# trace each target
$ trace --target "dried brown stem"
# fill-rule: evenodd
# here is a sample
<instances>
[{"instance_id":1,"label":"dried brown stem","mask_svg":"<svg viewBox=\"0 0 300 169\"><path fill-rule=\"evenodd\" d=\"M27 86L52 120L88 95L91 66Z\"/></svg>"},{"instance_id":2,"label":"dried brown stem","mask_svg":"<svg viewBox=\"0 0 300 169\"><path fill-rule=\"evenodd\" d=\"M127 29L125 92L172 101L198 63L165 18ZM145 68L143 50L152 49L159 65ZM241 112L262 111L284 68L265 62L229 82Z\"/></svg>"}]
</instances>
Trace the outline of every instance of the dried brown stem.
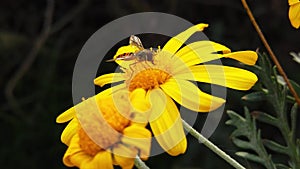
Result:
<instances>
[{"instance_id":1,"label":"dried brown stem","mask_svg":"<svg viewBox=\"0 0 300 169\"><path fill-rule=\"evenodd\" d=\"M27 72L30 68L35 60L38 54L38 53L45 43L49 37L60 30L66 25L70 22L81 12L86 8L88 3L89 3L89 0L83 0L75 7L68 13L62 18L56 22L57 23L52 24L52 20L54 9L54 0L48 0L46 9L45 13L45 17L43 25L43 28L41 32L38 36L36 40L35 40L31 49L27 56L25 57L24 61L17 70L11 77L8 81L5 88L5 92L6 98L12 110L17 114L22 114L22 111L20 107L17 99L15 98L14 93L15 88L19 82Z\"/></svg>"},{"instance_id":2,"label":"dried brown stem","mask_svg":"<svg viewBox=\"0 0 300 169\"><path fill-rule=\"evenodd\" d=\"M16 100L14 95L13 92L16 86L21 79L29 69L34 61L36 57L38 52L45 42L50 32L52 20L54 9L54 0L48 0L47 3L47 7L46 7L44 23L43 28L40 34L34 42L33 46L32 48L19 68L11 77L6 85L5 92L7 100L14 112L18 113L16 114L21 114L22 112L17 100Z\"/></svg>"},{"instance_id":3,"label":"dried brown stem","mask_svg":"<svg viewBox=\"0 0 300 169\"><path fill-rule=\"evenodd\" d=\"M285 72L279 62L277 58L272 50L260 28L255 19L246 1L247 0L241 0L242 3L249 17L261 40L268 52L275 65L276 65L279 72L283 77L287 85L290 90L290 91L294 97L298 105L300 105L300 100L295 90L288 79L288 78Z\"/></svg>"}]
</instances>

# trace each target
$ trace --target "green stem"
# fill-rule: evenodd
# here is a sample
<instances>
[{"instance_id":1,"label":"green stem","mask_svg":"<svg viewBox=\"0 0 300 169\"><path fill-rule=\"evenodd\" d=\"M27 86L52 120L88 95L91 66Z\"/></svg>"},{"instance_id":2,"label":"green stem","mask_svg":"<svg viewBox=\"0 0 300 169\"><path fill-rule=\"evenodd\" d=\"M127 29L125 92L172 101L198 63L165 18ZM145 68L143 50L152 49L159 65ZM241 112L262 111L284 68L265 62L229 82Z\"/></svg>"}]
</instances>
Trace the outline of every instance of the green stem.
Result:
<instances>
[{"instance_id":1,"label":"green stem","mask_svg":"<svg viewBox=\"0 0 300 169\"><path fill-rule=\"evenodd\" d=\"M134 163L135 161L135 166L139 169L151 169L138 157L140 156L136 156L135 160Z\"/></svg>"},{"instance_id":2,"label":"green stem","mask_svg":"<svg viewBox=\"0 0 300 169\"><path fill-rule=\"evenodd\" d=\"M193 136L206 146L211 150L218 155L235 168L238 169L245 169L245 167L244 167L231 157L215 145L203 136L198 132L191 126L186 122L183 120L182 119L183 125L183 127Z\"/></svg>"}]
</instances>

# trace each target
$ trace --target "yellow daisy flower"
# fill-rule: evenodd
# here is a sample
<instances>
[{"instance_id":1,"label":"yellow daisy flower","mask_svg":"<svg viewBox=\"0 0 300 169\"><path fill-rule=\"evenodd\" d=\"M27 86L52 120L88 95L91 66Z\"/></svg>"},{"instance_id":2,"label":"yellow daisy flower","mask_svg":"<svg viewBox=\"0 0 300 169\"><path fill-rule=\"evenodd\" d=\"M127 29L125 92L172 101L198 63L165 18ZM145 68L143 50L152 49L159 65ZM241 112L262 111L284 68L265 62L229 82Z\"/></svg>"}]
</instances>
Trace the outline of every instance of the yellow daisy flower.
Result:
<instances>
[{"instance_id":1,"label":"yellow daisy flower","mask_svg":"<svg viewBox=\"0 0 300 169\"><path fill-rule=\"evenodd\" d=\"M122 67L123 73L112 73L103 75L95 79L94 83L102 87L107 84L124 81L125 82L114 86L104 93L108 95L116 91L124 89L125 90L134 91L139 88L143 88L140 95L144 95L144 100L149 100L151 107L148 120L153 133L158 142L166 152L173 156L181 154L186 151L187 144L185 134L183 130L180 114L173 100L191 110L198 112L208 112L216 109L224 104L225 100L211 95L202 91L194 84L190 81L195 81L215 84L239 90L248 90L257 82L257 76L251 72L242 69L226 66L207 64L199 64L222 58L229 58L237 60L245 64L254 65L257 59L257 54L252 51L246 51L232 52L226 47L220 44L210 41L197 41L182 47L183 43L193 34L198 31L202 31L208 24L198 24L188 29L169 40L162 49L155 50L151 49L145 51L140 43L137 46L138 41L127 46L120 47L113 59ZM145 89L146 93L143 93Z\"/></svg>"},{"instance_id":2,"label":"yellow daisy flower","mask_svg":"<svg viewBox=\"0 0 300 169\"><path fill-rule=\"evenodd\" d=\"M298 29L300 26L300 1L298 0L289 0L288 2L290 7L289 10L289 18L292 25L294 27Z\"/></svg>"},{"instance_id":3,"label":"yellow daisy flower","mask_svg":"<svg viewBox=\"0 0 300 169\"><path fill-rule=\"evenodd\" d=\"M134 118L139 116L145 107L146 104L141 104L140 100L135 99L140 97L135 92L131 93L132 99L128 102L128 93L124 94L115 93L114 97L109 96L105 96L101 93L78 104L60 115L57 119L58 124L71 120L61 135L62 142L69 146L63 158L63 163L70 168L75 166L82 169L100 168L103 169L113 169L113 165L118 165L125 169L131 169L134 164L134 158L138 155L145 161L148 157L150 152L151 138L151 132L145 128L145 123L133 123ZM139 106L134 110L130 108L130 104ZM119 102L118 106L114 105Z\"/></svg>"}]
</instances>

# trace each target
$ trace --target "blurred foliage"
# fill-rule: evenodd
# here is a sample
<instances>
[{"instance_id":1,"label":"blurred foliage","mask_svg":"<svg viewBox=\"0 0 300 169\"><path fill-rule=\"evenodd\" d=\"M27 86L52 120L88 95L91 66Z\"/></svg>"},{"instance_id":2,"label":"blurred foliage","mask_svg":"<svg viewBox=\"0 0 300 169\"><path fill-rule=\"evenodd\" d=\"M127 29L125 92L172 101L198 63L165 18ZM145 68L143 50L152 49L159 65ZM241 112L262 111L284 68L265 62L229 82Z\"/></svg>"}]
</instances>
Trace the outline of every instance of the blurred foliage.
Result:
<instances>
[{"instance_id":1,"label":"blurred foliage","mask_svg":"<svg viewBox=\"0 0 300 169\"><path fill-rule=\"evenodd\" d=\"M49 32L43 33L45 29L45 14L49 6L49 1L26 0L1 0L0 5L0 48L1 54L0 61L1 65L0 78L1 95L0 116L1 145L0 154L0 165L4 168L32 168L65 168L61 160L66 148L60 141L60 134L64 126L55 123L56 116L72 105L72 98L71 89L73 68L77 57L86 40L96 31L107 23L122 16L133 13L151 11L168 13L176 15L194 23L205 22L211 25L205 32L210 39L226 45L234 51L238 50L263 48L261 43L239 1L232 0L228 1L214 0L190 0L184 1L174 0L146 1L142 0L106 1L85 0L65 1L55 1L53 11L53 18L49 28ZM299 83L299 74L295 73L300 71L299 65L292 60L288 53L292 51L299 52L299 38L300 32L291 27L287 16L288 8L287 1L268 0L260 1L249 0L250 5L267 38L287 73L289 77ZM186 154L178 157L170 157L164 154L150 158L147 164L152 168L231 168L228 164L191 138L189 142L189 147ZM210 139L224 150L233 156L236 149L232 144L229 137L232 128L224 124L228 116L224 116L217 130ZM227 108L240 112L243 102L239 98L246 93L228 90ZM206 117L206 114L199 114L195 128L200 131ZM278 137L274 133L272 128L264 128L269 137ZM265 107L263 102L253 104L256 108ZM109 71L113 69L109 66L105 66L103 71ZM12 85L15 77L20 75L19 80ZM240 160L248 168L248 161Z\"/></svg>"},{"instance_id":2,"label":"blurred foliage","mask_svg":"<svg viewBox=\"0 0 300 169\"><path fill-rule=\"evenodd\" d=\"M276 67L272 67L267 55L263 54L259 54L259 59L257 69L258 70L259 82L255 85L259 86L260 90L249 94L243 97L244 100L254 102L259 102L265 100L271 105L266 112L259 110L254 110L250 113L247 107L244 109L245 117L242 116L232 111L226 111L230 118L226 123L226 124L235 126L236 128L231 135L233 143L243 151L241 152L236 152L237 155L260 164L264 166L268 169L287 169L289 168L296 169L300 168L300 141L299 136L296 135L297 127L297 122L298 106L293 97L288 95L288 91L286 85L277 74ZM276 128L273 132L281 136L281 140L277 138L272 138L270 139L264 138L265 136L261 134L262 127L257 126L256 121L258 121ZM279 156L287 156L288 160L283 160L285 158L280 158L281 160L277 161L274 157ZM293 82L296 91L299 91L299 85Z\"/></svg>"}]
</instances>

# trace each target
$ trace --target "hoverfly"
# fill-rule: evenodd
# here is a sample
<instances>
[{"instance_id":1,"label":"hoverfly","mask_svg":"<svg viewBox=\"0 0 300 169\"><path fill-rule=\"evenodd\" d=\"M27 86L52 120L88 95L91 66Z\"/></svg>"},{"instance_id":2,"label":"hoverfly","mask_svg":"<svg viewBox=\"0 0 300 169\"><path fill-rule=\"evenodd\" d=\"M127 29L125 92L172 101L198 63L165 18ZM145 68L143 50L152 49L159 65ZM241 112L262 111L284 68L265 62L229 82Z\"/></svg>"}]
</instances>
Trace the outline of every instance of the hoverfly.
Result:
<instances>
[{"instance_id":1,"label":"hoverfly","mask_svg":"<svg viewBox=\"0 0 300 169\"><path fill-rule=\"evenodd\" d=\"M151 49L145 49L141 41L137 36L131 35L129 39L129 44L138 48L139 50L135 52L124 53L117 56L116 58L108 60L106 61L109 62L119 60L130 61L134 60L137 62L145 61L149 61L153 64L154 64L153 60L155 55L157 52Z\"/></svg>"}]
</instances>

